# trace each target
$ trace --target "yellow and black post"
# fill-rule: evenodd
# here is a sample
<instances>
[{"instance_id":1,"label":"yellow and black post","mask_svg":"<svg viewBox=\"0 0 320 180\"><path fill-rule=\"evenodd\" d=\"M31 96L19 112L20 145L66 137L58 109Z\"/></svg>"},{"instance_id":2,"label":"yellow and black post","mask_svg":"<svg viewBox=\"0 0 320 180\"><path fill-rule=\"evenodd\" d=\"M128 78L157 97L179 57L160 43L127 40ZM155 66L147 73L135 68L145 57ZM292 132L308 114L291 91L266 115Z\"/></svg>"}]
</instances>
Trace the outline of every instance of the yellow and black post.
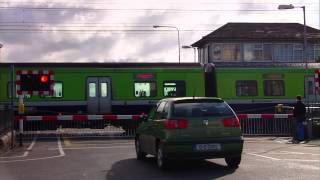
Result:
<instances>
[{"instance_id":1,"label":"yellow and black post","mask_svg":"<svg viewBox=\"0 0 320 180\"><path fill-rule=\"evenodd\" d=\"M19 96L18 109L18 113L20 117L19 118L19 142L20 146L23 146L22 138L23 134L23 116L25 112L25 108L24 106L23 99L24 95L22 94L20 95Z\"/></svg>"}]
</instances>

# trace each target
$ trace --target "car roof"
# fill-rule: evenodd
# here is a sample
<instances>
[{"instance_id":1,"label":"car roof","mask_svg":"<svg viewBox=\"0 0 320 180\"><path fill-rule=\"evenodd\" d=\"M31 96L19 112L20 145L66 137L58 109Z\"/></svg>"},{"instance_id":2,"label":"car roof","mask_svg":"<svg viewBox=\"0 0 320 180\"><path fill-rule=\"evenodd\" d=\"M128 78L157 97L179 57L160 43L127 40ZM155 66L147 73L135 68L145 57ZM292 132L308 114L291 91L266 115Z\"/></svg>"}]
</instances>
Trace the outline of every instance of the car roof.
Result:
<instances>
[{"instance_id":1,"label":"car roof","mask_svg":"<svg viewBox=\"0 0 320 180\"><path fill-rule=\"evenodd\" d=\"M221 98L213 97L179 97L177 98L166 98L159 101L160 102L166 101L167 102L178 102L176 101L182 102L184 101L189 102L193 100L195 101L208 100L212 101L213 102L224 102Z\"/></svg>"}]
</instances>

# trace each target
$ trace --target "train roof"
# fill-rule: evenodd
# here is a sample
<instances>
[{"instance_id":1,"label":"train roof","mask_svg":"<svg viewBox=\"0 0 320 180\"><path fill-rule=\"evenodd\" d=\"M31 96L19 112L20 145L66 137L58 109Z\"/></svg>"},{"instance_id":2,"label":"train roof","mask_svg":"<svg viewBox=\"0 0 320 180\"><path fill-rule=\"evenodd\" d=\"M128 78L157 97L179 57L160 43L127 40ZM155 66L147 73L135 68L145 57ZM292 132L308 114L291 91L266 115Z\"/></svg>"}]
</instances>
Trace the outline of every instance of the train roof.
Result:
<instances>
[{"instance_id":1,"label":"train roof","mask_svg":"<svg viewBox=\"0 0 320 180\"><path fill-rule=\"evenodd\" d=\"M27 63L0 63L0 67L11 67L9 66L13 65L16 67L58 67L67 68L65 67L72 68L167 68L192 68L201 67L201 63L170 63L166 62L160 63L45 63L33 62L29 62Z\"/></svg>"},{"instance_id":2,"label":"train roof","mask_svg":"<svg viewBox=\"0 0 320 180\"><path fill-rule=\"evenodd\" d=\"M275 62L277 63L269 62L271 63L265 62L231 62L233 63L227 62L215 62L217 63L213 63L216 68L304 68L306 67L306 63L285 63ZM320 68L320 63L307 63L308 68L310 68L315 69Z\"/></svg>"},{"instance_id":3,"label":"train roof","mask_svg":"<svg viewBox=\"0 0 320 180\"><path fill-rule=\"evenodd\" d=\"M199 68L204 66L199 63L167 63L169 62L157 63L43 63L35 62L21 63L15 62L17 63L0 63L0 67L10 67L12 64L16 67L35 67L39 68L44 67L50 67L55 68L53 67L68 68ZM210 63L213 67L220 68L305 68L307 63L298 63L276 62L277 63L271 62L216 62L214 63ZM308 63L308 68L316 69L320 69L320 63Z\"/></svg>"}]
</instances>

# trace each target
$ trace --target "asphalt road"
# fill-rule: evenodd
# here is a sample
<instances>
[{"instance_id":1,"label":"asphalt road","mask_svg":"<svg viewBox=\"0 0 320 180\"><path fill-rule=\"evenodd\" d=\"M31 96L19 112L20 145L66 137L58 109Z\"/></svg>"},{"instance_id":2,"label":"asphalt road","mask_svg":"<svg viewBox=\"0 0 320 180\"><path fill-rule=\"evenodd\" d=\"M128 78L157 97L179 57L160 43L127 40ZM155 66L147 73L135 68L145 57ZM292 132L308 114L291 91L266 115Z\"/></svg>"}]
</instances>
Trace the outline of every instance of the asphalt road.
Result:
<instances>
[{"instance_id":1,"label":"asphalt road","mask_svg":"<svg viewBox=\"0 0 320 180\"><path fill-rule=\"evenodd\" d=\"M80 180L84 179L93 180L116 180L135 179L139 180L146 179L150 180L155 179L196 179L200 180L205 179L244 179L248 180L255 179L293 179L316 180L320 179L320 145L311 143L305 144L287 144L285 139L263 138L246 138L242 160L240 167L236 170L232 170L228 169L223 159L215 159L203 161L187 161L175 163L172 169L165 171L158 170L154 157L150 157L143 161L136 161L133 140L88 139L60 139L59 137L50 139L35 139L29 142L26 142L22 148L17 148L12 151L0 156L0 180Z\"/></svg>"}]
</instances>

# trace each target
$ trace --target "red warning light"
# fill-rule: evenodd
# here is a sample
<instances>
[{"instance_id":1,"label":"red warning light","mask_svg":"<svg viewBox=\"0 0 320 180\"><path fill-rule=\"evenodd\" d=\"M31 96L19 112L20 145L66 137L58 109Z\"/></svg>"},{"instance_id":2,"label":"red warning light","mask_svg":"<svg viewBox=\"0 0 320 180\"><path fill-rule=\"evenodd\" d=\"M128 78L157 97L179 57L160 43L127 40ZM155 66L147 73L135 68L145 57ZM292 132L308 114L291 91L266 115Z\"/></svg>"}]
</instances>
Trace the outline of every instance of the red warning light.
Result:
<instances>
[{"instance_id":1,"label":"red warning light","mask_svg":"<svg viewBox=\"0 0 320 180\"><path fill-rule=\"evenodd\" d=\"M40 78L41 82L43 83L47 83L48 81L48 76L46 75L42 75Z\"/></svg>"}]
</instances>

